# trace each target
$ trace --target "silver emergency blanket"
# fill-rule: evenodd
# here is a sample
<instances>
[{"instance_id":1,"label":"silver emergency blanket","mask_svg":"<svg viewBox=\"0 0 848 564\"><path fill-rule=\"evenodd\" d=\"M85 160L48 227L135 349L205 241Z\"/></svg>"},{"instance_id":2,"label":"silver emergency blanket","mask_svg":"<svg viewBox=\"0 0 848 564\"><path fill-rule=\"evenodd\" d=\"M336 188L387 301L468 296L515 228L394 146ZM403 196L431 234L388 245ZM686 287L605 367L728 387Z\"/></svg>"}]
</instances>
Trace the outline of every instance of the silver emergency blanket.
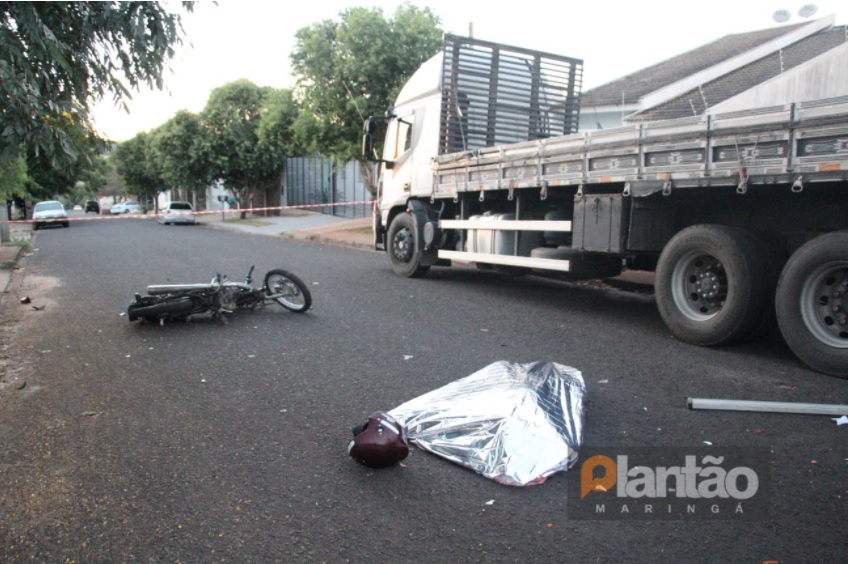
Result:
<instances>
[{"instance_id":1,"label":"silver emergency blanket","mask_svg":"<svg viewBox=\"0 0 848 564\"><path fill-rule=\"evenodd\" d=\"M583 438L584 402L586 391L581 373L576 369L552 362L538 362L522 364L501 361L492 364L466 377L404 403L389 412L405 427L410 440L419 447L471 469L501 484L519 486L541 484L550 475L568 469L576 460Z\"/></svg>"}]
</instances>

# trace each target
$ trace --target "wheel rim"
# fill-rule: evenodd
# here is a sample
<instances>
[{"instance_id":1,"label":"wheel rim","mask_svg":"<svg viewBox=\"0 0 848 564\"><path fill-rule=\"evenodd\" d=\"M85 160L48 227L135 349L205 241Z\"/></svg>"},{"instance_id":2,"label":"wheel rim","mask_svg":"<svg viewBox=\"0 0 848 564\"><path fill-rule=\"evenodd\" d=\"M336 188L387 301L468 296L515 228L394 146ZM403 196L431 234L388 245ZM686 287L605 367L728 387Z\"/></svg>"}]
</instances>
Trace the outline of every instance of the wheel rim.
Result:
<instances>
[{"instance_id":1,"label":"wheel rim","mask_svg":"<svg viewBox=\"0 0 848 564\"><path fill-rule=\"evenodd\" d=\"M398 230L395 234L392 240L391 250L392 254L397 261L406 263L410 261L413 255L414 248L414 244L412 231L408 228L405 227Z\"/></svg>"},{"instance_id":2,"label":"wheel rim","mask_svg":"<svg viewBox=\"0 0 848 564\"><path fill-rule=\"evenodd\" d=\"M840 261L826 264L819 267L804 282L801 295L801 313L805 324L815 338L829 346L842 349L848 348L848 279L848 262Z\"/></svg>"},{"instance_id":3,"label":"wheel rim","mask_svg":"<svg viewBox=\"0 0 848 564\"><path fill-rule=\"evenodd\" d=\"M271 275L268 280L268 292L275 296L275 300L282 305L290 308L297 309L303 308L306 302L306 298L297 285L286 277L279 275Z\"/></svg>"},{"instance_id":4,"label":"wheel rim","mask_svg":"<svg viewBox=\"0 0 848 564\"><path fill-rule=\"evenodd\" d=\"M700 321L707 320L717 315L721 310L726 302L728 285L726 272L721 262L716 257L697 251L692 251L683 257L674 268L671 281L674 300L682 313L691 320Z\"/></svg>"}]
</instances>

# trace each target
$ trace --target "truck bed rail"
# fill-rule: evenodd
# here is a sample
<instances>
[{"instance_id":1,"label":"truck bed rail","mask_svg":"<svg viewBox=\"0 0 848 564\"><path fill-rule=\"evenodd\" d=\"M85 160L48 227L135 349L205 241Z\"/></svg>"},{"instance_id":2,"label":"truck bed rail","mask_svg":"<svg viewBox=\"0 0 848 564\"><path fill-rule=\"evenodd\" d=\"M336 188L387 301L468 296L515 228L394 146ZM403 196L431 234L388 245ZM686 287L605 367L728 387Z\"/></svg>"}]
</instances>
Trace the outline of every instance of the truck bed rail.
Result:
<instances>
[{"instance_id":1,"label":"truck bed rail","mask_svg":"<svg viewBox=\"0 0 848 564\"><path fill-rule=\"evenodd\" d=\"M433 197L450 197L462 192L612 183L632 183L634 196L646 195L661 189L713 186L735 186L742 192L751 184L793 183L802 189L803 183L847 180L848 176L848 96L719 114L655 122L504 145L463 153L441 155L433 159Z\"/></svg>"}]
</instances>

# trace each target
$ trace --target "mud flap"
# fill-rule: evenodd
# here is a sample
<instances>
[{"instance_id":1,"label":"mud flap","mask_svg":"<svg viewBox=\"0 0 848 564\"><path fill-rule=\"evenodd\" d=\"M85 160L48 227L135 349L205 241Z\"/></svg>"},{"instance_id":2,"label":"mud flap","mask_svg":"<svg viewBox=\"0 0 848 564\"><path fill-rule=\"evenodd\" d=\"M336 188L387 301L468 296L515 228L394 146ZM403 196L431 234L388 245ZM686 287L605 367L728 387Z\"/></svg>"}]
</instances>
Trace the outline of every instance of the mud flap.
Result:
<instances>
[{"instance_id":1,"label":"mud flap","mask_svg":"<svg viewBox=\"0 0 848 564\"><path fill-rule=\"evenodd\" d=\"M373 244L375 250L386 250L386 229L383 229L379 207L375 201L374 205L372 207L372 226Z\"/></svg>"},{"instance_id":2,"label":"mud flap","mask_svg":"<svg viewBox=\"0 0 848 564\"><path fill-rule=\"evenodd\" d=\"M439 220L438 214L429 207L417 200L410 200L408 203L408 209L414 219L415 230L416 248L420 250L421 256L420 264L423 266L430 266L434 265L439 261L438 256L438 250L435 245L428 245L424 238L425 228L429 222L431 224L430 228L433 232L430 239L431 241L440 239L438 226Z\"/></svg>"}]
</instances>

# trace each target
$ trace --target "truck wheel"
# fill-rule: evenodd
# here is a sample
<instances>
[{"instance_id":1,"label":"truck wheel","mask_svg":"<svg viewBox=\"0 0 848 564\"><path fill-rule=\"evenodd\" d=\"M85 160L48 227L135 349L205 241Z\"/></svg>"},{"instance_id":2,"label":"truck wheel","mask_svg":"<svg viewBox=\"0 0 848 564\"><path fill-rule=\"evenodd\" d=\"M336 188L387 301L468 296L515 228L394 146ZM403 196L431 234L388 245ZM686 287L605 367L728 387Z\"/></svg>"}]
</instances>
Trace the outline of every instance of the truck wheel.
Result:
<instances>
[{"instance_id":1,"label":"truck wheel","mask_svg":"<svg viewBox=\"0 0 848 564\"><path fill-rule=\"evenodd\" d=\"M781 273L776 296L776 311L780 330L793 353L803 362L814 370L842 378L848 378L848 232L842 231L820 236L804 244L792 255Z\"/></svg>"},{"instance_id":2,"label":"truck wheel","mask_svg":"<svg viewBox=\"0 0 848 564\"><path fill-rule=\"evenodd\" d=\"M416 242L414 224L414 219L409 213L402 213L394 218L388 231L387 251L392 269L398 275L411 278L424 276L428 271L430 267L421 265L421 254Z\"/></svg>"},{"instance_id":3,"label":"truck wheel","mask_svg":"<svg viewBox=\"0 0 848 564\"><path fill-rule=\"evenodd\" d=\"M655 292L658 309L667 326L676 337L687 343L705 346L724 344L752 337L771 304L777 276L770 250L749 232L738 228L716 225L697 225L685 229L674 236L665 247L660 256L656 273Z\"/></svg>"}]
</instances>

